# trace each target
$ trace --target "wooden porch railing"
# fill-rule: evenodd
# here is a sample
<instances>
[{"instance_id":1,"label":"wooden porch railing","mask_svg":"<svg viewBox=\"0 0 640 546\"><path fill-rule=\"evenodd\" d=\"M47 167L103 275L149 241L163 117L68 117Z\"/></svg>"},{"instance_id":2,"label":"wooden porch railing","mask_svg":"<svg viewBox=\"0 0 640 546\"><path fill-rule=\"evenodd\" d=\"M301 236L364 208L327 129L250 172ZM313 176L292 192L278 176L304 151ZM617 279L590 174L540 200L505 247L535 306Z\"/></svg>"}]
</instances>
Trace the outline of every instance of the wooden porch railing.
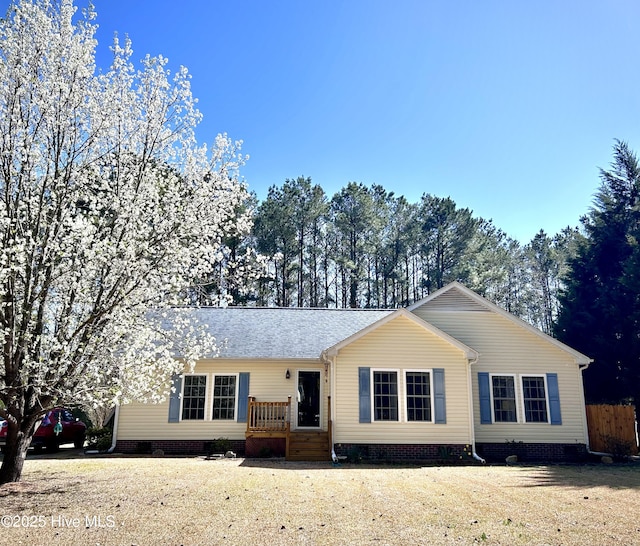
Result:
<instances>
[{"instance_id":1,"label":"wooden porch railing","mask_svg":"<svg viewBox=\"0 0 640 546\"><path fill-rule=\"evenodd\" d=\"M268 433L288 433L290 430L291 416L291 396L289 396L287 402L257 402L254 397L249 396L248 406L247 433L263 432Z\"/></svg>"},{"instance_id":2,"label":"wooden porch railing","mask_svg":"<svg viewBox=\"0 0 640 546\"><path fill-rule=\"evenodd\" d=\"M247 427L245 437L248 439L285 438L285 458L289 461L291 454L290 450L293 437L291 430L291 395L286 402L257 402L254 396L249 396L248 401ZM333 437L333 423L331 417L331 400L328 396L328 412L329 416L327 426L328 452L325 460L330 460ZM307 444L304 449L310 448L312 452L317 450L315 440L306 438L302 441ZM310 432L300 432L300 435L318 435L320 432ZM300 457L300 446L295 447L295 456ZM306 460L298 458L297 460Z\"/></svg>"}]
</instances>

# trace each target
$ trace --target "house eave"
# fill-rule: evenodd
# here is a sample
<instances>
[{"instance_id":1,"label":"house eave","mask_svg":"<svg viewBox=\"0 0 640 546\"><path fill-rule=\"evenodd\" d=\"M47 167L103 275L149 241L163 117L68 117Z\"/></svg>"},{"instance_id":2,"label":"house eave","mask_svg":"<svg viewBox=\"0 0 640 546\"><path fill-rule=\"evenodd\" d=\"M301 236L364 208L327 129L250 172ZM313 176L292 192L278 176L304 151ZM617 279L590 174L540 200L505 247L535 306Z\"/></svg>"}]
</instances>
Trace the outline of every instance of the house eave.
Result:
<instances>
[{"instance_id":1,"label":"house eave","mask_svg":"<svg viewBox=\"0 0 640 546\"><path fill-rule=\"evenodd\" d=\"M268 356L259 356L237 357L220 355L213 357L205 357L199 360L218 360L244 362L253 362L258 361L267 363L270 362L280 362L284 361L289 362L303 361L310 362L321 362L321 356L312 357L312 356L301 357L289 356L278 357Z\"/></svg>"}]
</instances>

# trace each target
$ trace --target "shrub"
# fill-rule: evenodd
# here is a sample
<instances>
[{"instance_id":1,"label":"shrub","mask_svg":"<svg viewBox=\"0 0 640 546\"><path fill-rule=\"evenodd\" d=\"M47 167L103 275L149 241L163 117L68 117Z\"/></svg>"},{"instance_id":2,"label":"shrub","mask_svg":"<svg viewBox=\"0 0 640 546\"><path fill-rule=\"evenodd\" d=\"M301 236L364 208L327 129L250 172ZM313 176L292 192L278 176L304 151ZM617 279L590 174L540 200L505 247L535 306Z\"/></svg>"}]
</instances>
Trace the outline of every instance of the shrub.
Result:
<instances>
[{"instance_id":1,"label":"shrub","mask_svg":"<svg viewBox=\"0 0 640 546\"><path fill-rule=\"evenodd\" d=\"M226 438L220 438L212 440L214 441L211 444L211 453L225 453L230 450L231 450L232 446L230 441Z\"/></svg>"},{"instance_id":2,"label":"shrub","mask_svg":"<svg viewBox=\"0 0 640 546\"><path fill-rule=\"evenodd\" d=\"M631 442L609 435L600 435L604 443L606 452L611 454L615 460L623 460L632 455L633 453L633 445Z\"/></svg>"},{"instance_id":3,"label":"shrub","mask_svg":"<svg viewBox=\"0 0 640 546\"><path fill-rule=\"evenodd\" d=\"M364 457L362 450L356 446L352 446L347 453L347 458L348 462L358 464L362 462Z\"/></svg>"},{"instance_id":4,"label":"shrub","mask_svg":"<svg viewBox=\"0 0 640 546\"><path fill-rule=\"evenodd\" d=\"M86 437L88 444L87 449L95 449L101 451L109 449L112 443L112 429L108 427L93 427L88 429L87 428Z\"/></svg>"}]
</instances>

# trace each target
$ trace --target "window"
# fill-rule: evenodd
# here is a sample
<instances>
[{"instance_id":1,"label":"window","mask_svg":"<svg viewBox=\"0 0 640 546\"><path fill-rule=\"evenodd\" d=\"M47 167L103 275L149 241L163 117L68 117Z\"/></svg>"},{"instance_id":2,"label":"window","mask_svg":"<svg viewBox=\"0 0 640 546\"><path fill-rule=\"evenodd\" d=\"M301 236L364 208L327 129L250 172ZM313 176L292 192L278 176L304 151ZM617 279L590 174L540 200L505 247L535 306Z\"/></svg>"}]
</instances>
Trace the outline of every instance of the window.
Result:
<instances>
[{"instance_id":1,"label":"window","mask_svg":"<svg viewBox=\"0 0 640 546\"><path fill-rule=\"evenodd\" d=\"M547 401L544 377L540 376L522 376L522 383L525 421L533 423L548 423Z\"/></svg>"},{"instance_id":2,"label":"window","mask_svg":"<svg viewBox=\"0 0 640 546\"><path fill-rule=\"evenodd\" d=\"M235 420L236 394L237 376L233 375L217 375L214 377L213 398L213 408L212 419L217 420Z\"/></svg>"},{"instance_id":3,"label":"window","mask_svg":"<svg viewBox=\"0 0 640 546\"><path fill-rule=\"evenodd\" d=\"M431 377L429 372L406 371L406 382L407 421L432 421L431 391Z\"/></svg>"},{"instance_id":4,"label":"window","mask_svg":"<svg viewBox=\"0 0 640 546\"><path fill-rule=\"evenodd\" d=\"M373 390L374 420L379 421L398 421L398 382L397 377L398 373L395 371L373 371Z\"/></svg>"},{"instance_id":5,"label":"window","mask_svg":"<svg viewBox=\"0 0 640 546\"><path fill-rule=\"evenodd\" d=\"M517 422L516 404L515 385L514 376L505 376L493 375L492 380L494 422Z\"/></svg>"},{"instance_id":6,"label":"window","mask_svg":"<svg viewBox=\"0 0 640 546\"><path fill-rule=\"evenodd\" d=\"M186 375L184 379L182 414L182 420L203 420L204 416L206 389L206 376L202 375Z\"/></svg>"},{"instance_id":7,"label":"window","mask_svg":"<svg viewBox=\"0 0 640 546\"><path fill-rule=\"evenodd\" d=\"M478 382L481 424L489 424L502 422L511 423L543 423L551 425L562 425L562 414L558 374L553 372L538 375L494 374L487 372L478 372ZM516 384L518 388L516 393Z\"/></svg>"}]
</instances>

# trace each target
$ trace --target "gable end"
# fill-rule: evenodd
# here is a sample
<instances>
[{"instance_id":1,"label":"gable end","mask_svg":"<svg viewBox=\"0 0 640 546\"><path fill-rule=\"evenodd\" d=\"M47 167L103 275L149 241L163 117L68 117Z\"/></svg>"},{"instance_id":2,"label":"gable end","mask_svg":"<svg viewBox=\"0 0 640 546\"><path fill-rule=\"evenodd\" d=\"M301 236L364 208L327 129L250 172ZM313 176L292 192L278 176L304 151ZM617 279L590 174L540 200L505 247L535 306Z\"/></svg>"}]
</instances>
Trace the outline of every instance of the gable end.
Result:
<instances>
[{"instance_id":1,"label":"gable end","mask_svg":"<svg viewBox=\"0 0 640 546\"><path fill-rule=\"evenodd\" d=\"M459 312L463 311L487 313L491 311L487 307L482 305L465 294L460 289L454 288L442 293L424 304L431 310L438 311L442 311Z\"/></svg>"},{"instance_id":2,"label":"gable end","mask_svg":"<svg viewBox=\"0 0 640 546\"><path fill-rule=\"evenodd\" d=\"M416 314L425 320L432 321L429 317L431 311L449 312L464 311L482 311L499 315L550 343L573 357L577 365L588 366L593 360L581 353L550 336L528 323L496 305L458 282L455 281L408 307L407 310ZM442 300L438 306L433 306L434 302L438 305L438 300Z\"/></svg>"}]
</instances>

